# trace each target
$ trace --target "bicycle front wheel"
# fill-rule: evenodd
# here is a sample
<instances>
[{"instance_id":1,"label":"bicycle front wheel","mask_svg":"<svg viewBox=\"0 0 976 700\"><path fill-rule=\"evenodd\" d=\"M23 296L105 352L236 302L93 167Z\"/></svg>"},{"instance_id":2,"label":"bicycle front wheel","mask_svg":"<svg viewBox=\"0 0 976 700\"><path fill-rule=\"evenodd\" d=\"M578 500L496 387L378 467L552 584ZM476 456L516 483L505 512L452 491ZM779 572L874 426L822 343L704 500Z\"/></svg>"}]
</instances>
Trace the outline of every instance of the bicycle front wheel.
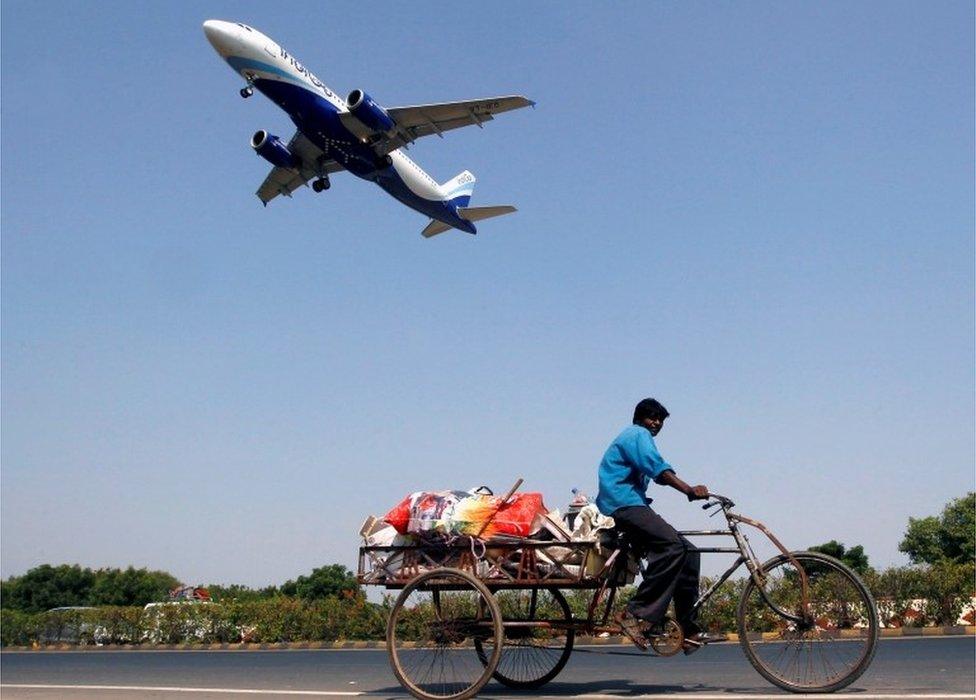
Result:
<instances>
[{"instance_id":1,"label":"bicycle front wheel","mask_svg":"<svg viewBox=\"0 0 976 700\"><path fill-rule=\"evenodd\" d=\"M740 644L753 667L765 678L780 688L796 693L833 692L849 685L865 671L874 656L879 626L876 607L869 591L853 571L836 559L817 552L794 552L789 557L781 555L765 563L760 570L765 583L761 590L751 577L741 596L737 617ZM803 588L797 565L803 568L808 580L808 604L803 606ZM799 622L786 617L783 613L801 618Z\"/></svg>"}]
</instances>

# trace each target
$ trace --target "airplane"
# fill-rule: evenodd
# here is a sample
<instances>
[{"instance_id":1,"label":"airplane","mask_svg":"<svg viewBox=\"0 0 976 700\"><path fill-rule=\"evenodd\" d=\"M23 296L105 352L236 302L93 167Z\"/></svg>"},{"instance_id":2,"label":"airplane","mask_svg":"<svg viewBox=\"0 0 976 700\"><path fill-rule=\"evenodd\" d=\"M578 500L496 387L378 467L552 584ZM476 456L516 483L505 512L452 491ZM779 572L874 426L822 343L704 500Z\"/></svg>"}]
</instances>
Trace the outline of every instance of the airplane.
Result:
<instances>
[{"instance_id":1,"label":"airplane","mask_svg":"<svg viewBox=\"0 0 976 700\"><path fill-rule=\"evenodd\" d=\"M477 232L474 222L515 212L514 205L469 207L476 179L468 170L440 185L403 152L419 138L470 125L480 126L504 112L536 104L519 94L458 102L383 108L361 89L354 89L344 101L287 51L259 31L242 23L208 19L203 24L204 33L215 50L246 82L239 95L247 99L257 89L285 111L298 129L287 144L266 130L257 130L251 140L251 147L274 167L256 192L264 205L279 195L291 196L293 191L311 181L312 191L321 192L330 188L329 175L344 170L376 184L396 199L432 219L422 232L425 239L454 228L473 234Z\"/></svg>"}]
</instances>

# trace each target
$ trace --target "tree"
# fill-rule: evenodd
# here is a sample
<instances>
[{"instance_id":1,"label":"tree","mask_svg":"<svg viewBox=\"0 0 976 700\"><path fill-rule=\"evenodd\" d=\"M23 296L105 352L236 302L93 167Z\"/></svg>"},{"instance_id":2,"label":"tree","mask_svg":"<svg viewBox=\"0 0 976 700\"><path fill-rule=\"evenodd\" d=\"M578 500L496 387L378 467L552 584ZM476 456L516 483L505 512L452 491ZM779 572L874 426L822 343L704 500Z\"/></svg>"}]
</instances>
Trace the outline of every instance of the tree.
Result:
<instances>
[{"instance_id":1,"label":"tree","mask_svg":"<svg viewBox=\"0 0 976 700\"><path fill-rule=\"evenodd\" d=\"M958 563L971 563L976 561L976 492L970 492L966 495L952 501L945 506L940 516L930 516L918 519L909 517L909 524L903 540L899 545L899 550L909 555L913 564L936 564L947 561Z\"/></svg>"},{"instance_id":2,"label":"tree","mask_svg":"<svg viewBox=\"0 0 976 700\"><path fill-rule=\"evenodd\" d=\"M227 585L217 584L211 584L206 587L215 602L228 602L232 601L241 602L248 602L273 598L279 594L278 588L273 585L258 589L254 589L248 586L240 584L231 584Z\"/></svg>"},{"instance_id":3,"label":"tree","mask_svg":"<svg viewBox=\"0 0 976 700\"><path fill-rule=\"evenodd\" d=\"M179 581L166 571L151 571L145 568L137 569L131 566L124 570L116 569L101 569L95 572L95 580L91 590L90 605L143 606L150 602L166 600L170 591L179 585Z\"/></svg>"},{"instance_id":4,"label":"tree","mask_svg":"<svg viewBox=\"0 0 976 700\"><path fill-rule=\"evenodd\" d=\"M46 564L32 569L22 576L9 578L3 590L3 607L29 612L41 612L57 607L88 605L91 591L95 577L90 568L83 569L78 565L61 565L56 567Z\"/></svg>"},{"instance_id":5,"label":"tree","mask_svg":"<svg viewBox=\"0 0 976 700\"><path fill-rule=\"evenodd\" d=\"M2 583L2 608L21 610L25 612L41 612L57 607L110 605L125 606L142 606L149 602L166 599L170 590L178 585L178 580L167 572L132 568L122 569L102 569L95 571L75 565L52 566L45 564L30 570L22 576L10 578Z\"/></svg>"},{"instance_id":6,"label":"tree","mask_svg":"<svg viewBox=\"0 0 976 700\"><path fill-rule=\"evenodd\" d=\"M863 546L857 545L847 550L844 545L834 540L832 540L821 545L809 547L809 550L822 553L835 558L841 561L854 571L860 575L864 575L869 570L868 556L864 553Z\"/></svg>"},{"instance_id":7,"label":"tree","mask_svg":"<svg viewBox=\"0 0 976 700\"><path fill-rule=\"evenodd\" d=\"M360 594L360 588L356 577L342 565L334 564L314 569L309 576L301 576L295 581L288 581L281 586L281 592L285 595L295 596L307 600L314 600L329 597L354 597Z\"/></svg>"}]
</instances>

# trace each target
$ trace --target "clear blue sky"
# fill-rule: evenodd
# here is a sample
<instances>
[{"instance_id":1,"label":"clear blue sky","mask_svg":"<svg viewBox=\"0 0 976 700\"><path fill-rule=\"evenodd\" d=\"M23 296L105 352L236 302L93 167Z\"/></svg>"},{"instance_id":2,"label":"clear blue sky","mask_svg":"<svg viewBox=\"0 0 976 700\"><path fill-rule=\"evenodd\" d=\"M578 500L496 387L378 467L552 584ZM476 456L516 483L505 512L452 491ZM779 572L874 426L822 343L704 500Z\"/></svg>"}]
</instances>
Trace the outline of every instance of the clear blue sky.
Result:
<instances>
[{"instance_id":1,"label":"clear blue sky","mask_svg":"<svg viewBox=\"0 0 976 700\"><path fill-rule=\"evenodd\" d=\"M269 9L267 3L41 3L7 0L2 18L2 577L43 563L164 568L187 582L277 583L332 561L354 566L360 522L415 490L489 485L503 492L519 475L553 507L564 506L573 485L593 491L598 459L641 397L657 396L672 412L658 446L685 478L731 496L796 549L829 540L864 545L874 565L905 563L896 548L910 516L929 515L974 486L974 19L973 3L620 3L386 4L368 11L352 1ZM481 224L481 234L420 238L426 220L352 175L337 175L328 194L304 192L263 209L253 193L268 169L247 145L254 129L290 136L289 119L262 96L240 100L240 81L206 42L200 24L210 17L248 22L277 40L341 95L359 86L388 106L519 93L539 106L416 144L410 154L440 182L467 168L479 176L474 205L516 203L518 214ZM676 493L659 491L659 510L681 528L712 525Z\"/></svg>"}]
</instances>

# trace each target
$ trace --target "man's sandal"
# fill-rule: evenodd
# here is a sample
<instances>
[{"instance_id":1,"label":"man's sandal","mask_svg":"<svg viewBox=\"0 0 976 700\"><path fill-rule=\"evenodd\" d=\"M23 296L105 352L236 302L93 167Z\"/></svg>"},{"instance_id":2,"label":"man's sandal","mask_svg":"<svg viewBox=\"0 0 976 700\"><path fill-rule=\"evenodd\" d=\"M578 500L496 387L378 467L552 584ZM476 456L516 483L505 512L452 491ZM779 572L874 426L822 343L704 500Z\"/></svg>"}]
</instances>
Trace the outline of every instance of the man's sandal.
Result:
<instances>
[{"instance_id":1,"label":"man's sandal","mask_svg":"<svg viewBox=\"0 0 976 700\"><path fill-rule=\"evenodd\" d=\"M643 621L627 612L623 611L618 613L614 616L614 620L618 625L622 633L627 637L640 649L645 651L649 648L649 643L642 633L641 628Z\"/></svg>"}]
</instances>

